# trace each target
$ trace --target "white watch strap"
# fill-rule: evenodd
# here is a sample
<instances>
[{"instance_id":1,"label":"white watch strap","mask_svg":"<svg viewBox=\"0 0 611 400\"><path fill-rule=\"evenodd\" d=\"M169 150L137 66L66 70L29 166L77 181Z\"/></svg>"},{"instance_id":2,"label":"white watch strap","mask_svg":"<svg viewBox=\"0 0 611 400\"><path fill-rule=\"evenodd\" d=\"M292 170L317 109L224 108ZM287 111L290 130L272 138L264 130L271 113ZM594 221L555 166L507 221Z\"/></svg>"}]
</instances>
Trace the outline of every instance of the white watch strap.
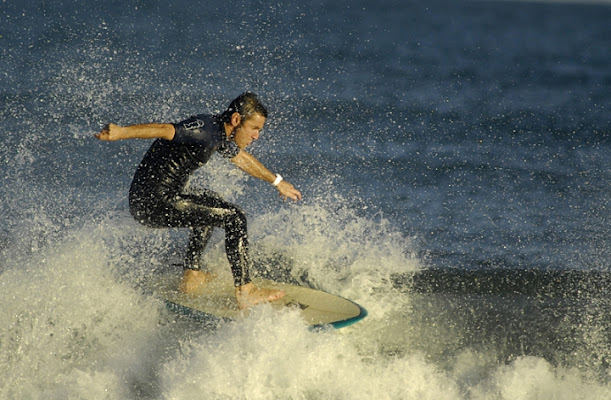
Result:
<instances>
[{"instance_id":1,"label":"white watch strap","mask_svg":"<svg viewBox=\"0 0 611 400\"><path fill-rule=\"evenodd\" d=\"M278 185L283 179L281 175L277 174L276 173L276 178L272 184L274 186L278 186Z\"/></svg>"}]
</instances>

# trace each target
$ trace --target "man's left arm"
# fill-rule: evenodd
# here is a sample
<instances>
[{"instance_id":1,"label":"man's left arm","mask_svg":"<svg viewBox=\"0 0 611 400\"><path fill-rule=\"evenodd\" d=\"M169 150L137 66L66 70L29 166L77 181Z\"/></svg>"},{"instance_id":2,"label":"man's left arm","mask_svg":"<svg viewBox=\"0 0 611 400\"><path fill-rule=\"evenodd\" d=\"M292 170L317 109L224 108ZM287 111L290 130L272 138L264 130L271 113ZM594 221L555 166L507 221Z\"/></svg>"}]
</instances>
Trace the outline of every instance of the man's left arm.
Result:
<instances>
[{"instance_id":1,"label":"man's left arm","mask_svg":"<svg viewBox=\"0 0 611 400\"><path fill-rule=\"evenodd\" d=\"M251 154L243 150L242 149L235 157L231 158L232 163L252 176L272 184L277 180L277 176L269 170ZM281 197L285 199L290 198L293 200L301 200L302 197L300 192L291 184L281 179L275 186L279 192Z\"/></svg>"},{"instance_id":2,"label":"man's left arm","mask_svg":"<svg viewBox=\"0 0 611 400\"><path fill-rule=\"evenodd\" d=\"M142 139L149 139L160 138L168 140L172 140L175 135L175 127L171 124L166 124L153 123L149 124L139 124L127 126L119 126L115 124L108 124L104 126L100 132L95 135L98 139L105 141L111 141L137 138Z\"/></svg>"}]
</instances>

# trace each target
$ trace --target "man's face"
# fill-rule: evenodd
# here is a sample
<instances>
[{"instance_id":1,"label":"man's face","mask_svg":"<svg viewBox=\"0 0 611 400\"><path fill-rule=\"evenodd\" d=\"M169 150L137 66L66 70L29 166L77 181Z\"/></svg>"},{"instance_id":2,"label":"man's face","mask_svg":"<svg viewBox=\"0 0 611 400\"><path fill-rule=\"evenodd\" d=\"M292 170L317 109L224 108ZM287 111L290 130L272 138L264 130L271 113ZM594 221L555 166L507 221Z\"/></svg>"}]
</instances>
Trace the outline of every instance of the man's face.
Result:
<instances>
[{"instance_id":1,"label":"man's face","mask_svg":"<svg viewBox=\"0 0 611 400\"><path fill-rule=\"evenodd\" d=\"M234 138L235 142L240 149L244 149L252 143L253 141L258 139L261 131L265 122L266 118L258 114L255 114L244 121L235 128L235 134Z\"/></svg>"}]
</instances>

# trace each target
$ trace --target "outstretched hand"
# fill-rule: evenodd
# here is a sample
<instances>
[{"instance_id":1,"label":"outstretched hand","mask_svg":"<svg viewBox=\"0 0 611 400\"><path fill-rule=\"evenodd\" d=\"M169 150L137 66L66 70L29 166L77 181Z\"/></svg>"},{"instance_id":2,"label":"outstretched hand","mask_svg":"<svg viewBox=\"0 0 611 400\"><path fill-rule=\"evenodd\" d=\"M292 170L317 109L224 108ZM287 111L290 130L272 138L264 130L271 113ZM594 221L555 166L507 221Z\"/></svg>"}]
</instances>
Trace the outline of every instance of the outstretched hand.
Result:
<instances>
[{"instance_id":1,"label":"outstretched hand","mask_svg":"<svg viewBox=\"0 0 611 400\"><path fill-rule=\"evenodd\" d=\"M95 134L95 137L101 140L106 141L110 141L119 140L121 137L119 131L121 128L120 126L113 124L106 124L99 133Z\"/></svg>"},{"instance_id":2,"label":"outstretched hand","mask_svg":"<svg viewBox=\"0 0 611 400\"><path fill-rule=\"evenodd\" d=\"M293 185L285 181L281 181L277 186L277 190L279 191L280 195L285 201L289 198L295 201L300 200L302 197L300 191L296 189Z\"/></svg>"}]
</instances>

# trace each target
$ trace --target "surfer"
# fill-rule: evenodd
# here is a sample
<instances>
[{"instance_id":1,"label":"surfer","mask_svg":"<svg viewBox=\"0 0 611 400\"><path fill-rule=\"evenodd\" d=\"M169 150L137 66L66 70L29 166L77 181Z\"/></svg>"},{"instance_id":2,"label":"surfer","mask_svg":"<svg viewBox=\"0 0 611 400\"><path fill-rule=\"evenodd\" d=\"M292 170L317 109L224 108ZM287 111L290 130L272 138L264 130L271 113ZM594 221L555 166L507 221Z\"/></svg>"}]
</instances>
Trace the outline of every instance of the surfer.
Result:
<instances>
[{"instance_id":1,"label":"surfer","mask_svg":"<svg viewBox=\"0 0 611 400\"><path fill-rule=\"evenodd\" d=\"M258 138L267 117L267 109L255 94L246 92L232 101L226 111L219 115L200 114L175 124L163 123L141 124L126 126L107 124L96 136L99 140L108 141L136 138L155 139L136 171L129 192L130 212L137 221L149 227L187 227L191 229L183 274L179 289L186 293L195 293L209 282L213 277L202 265L201 256L214 227L222 227L225 231L225 247L234 280L238 308L246 308L257 304L276 300L284 296L284 291L258 288L251 282L249 273L251 265L248 248L247 223L244 211L235 205L227 202L211 190L185 191L189 177L197 168L205 164L215 151L227 158L236 166L251 175L272 184L284 199L301 200L301 194L294 186L269 170L244 149Z\"/></svg>"}]
</instances>

